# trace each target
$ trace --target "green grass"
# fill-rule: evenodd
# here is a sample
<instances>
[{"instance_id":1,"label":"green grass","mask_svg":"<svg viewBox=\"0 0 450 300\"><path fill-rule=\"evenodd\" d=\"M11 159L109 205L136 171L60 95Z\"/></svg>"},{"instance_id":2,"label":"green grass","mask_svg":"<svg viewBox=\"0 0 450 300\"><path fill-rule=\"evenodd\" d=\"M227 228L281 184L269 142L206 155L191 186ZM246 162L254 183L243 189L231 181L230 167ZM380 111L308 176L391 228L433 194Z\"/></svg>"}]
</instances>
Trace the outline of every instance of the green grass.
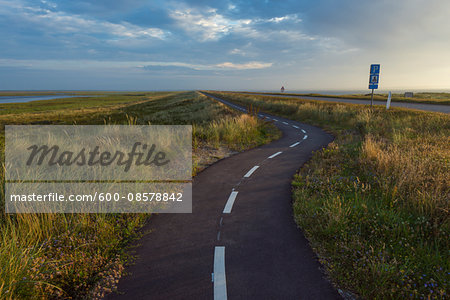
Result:
<instances>
[{"instance_id":1,"label":"green grass","mask_svg":"<svg viewBox=\"0 0 450 300\"><path fill-rule=\"evenodd\" d=\"M450 105L450 93L440 93L421 92L417 93L414 93L414 98L404 97L404 94L399 94L393 93L392 96L391 101L395 102L416 103L435 104ZM329 98L339 98L359 100L371 100L371 94L358 94L336 95L327 95L316 93L304 93L300 94L290 93L266 93L272 95L281 95L304 96L320 97ZM374 96L374 100L387 101L388 94L380 94L376 93ZM253 93L247 92L246 93L251 94Z\"/></svg>"},{"instance_id":2,"label":"green grass","mask_svg":"<svg viewBox=\"0 0 450 300\"><path fill-rule=\"evenodd\" d=\"M136 231L152 217L147 214L23 214L5 215L4 210L4 199L0 198L0 229L1 234L0 251L0 299L100 298L114 287L123 270L124 263L130 258L125 250L130 241L140 236ZM3 105L8 110L0 110L0 124L2 128L8 124L192 124L194 129L193 136L193 169L194 174L210 163L229 154L230 151L239 151L267 143L280 135L272 124L258 120L255 116L234 111L196 92L166 92L164 93L127 93L91 98L50 100L37 102ZM4 195L4 165L0 174L0 197ZM4 141L4 130L0 137L1 154L3 157Z\"/></svg>"},{"instance_id":3,"label":"green grass","mask_svg":"<svg viewBox=\"0 0 450 300\"><path fill-rule=\"evenodd\" d=\"M448 299L450 274L449 245L450 228L449 217L450 174L450 116L446 114L409 110L397 108L387 111L383 108L303 100L228 93L215 93L223 98L245 105L253 105L264 111L302 122L320 126L333 133L337 139L324 150L315 152L312 159L302 168L293 181L294 214L296 222L302 229L334 282L341 287L369 299L401 299L405 298L426 299Z\"/></svg>"},{"instance_id":4,"label":"green grass","mask_svg":"<svg viewBox=\"0 0 450 300\"><path fill-rule=\"evenodd\" d=\"M149 97L162 97L174 94L169 92L153 92L155 93L133 94L119 94L96 96L94 97L66 98L50 100L43 100L20 103L8 103L0 104L0 123L10 122L19 123L24 121L23 118L28 117L36 118L35 114L43 113L50 114L51 121L56 120L60 122L69 122L69 117L73 116L77 118L90 113L89 109L111 109L120 107L149 100ZM11 119L12 115L17 117ZM56 112L58 115L54 115ZM39 118L42 116L37 116Z\"/></svg>"}]
</instances>

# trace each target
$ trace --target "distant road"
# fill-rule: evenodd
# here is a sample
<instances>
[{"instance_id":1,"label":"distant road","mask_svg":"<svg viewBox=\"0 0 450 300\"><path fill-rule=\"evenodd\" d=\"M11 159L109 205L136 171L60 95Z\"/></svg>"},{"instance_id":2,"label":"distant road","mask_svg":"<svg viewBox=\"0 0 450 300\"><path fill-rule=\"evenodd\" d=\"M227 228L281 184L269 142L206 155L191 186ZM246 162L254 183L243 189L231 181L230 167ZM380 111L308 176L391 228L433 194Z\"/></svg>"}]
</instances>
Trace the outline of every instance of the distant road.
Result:
<instances>
[{"instance_id":1,"label":"distant road","mask_svg":"<svg viewBox=\"0 0 450 300\"><path fill-rule=\"evenodd\" d=\"M417 103L392 102L391 102L391 107L400 107L412 109L429 111L446 113L450 113L450 105L431 104ZM370 104L370 100L347 99L343 98L332 98L324 97L308 96L282 95L278 95L262 93L251 93L251 94L268 96L285 97L289 97L300 98L310 100L317 100L335 102L339 102L355 104L363 104L365 105ZM387 101L374 100L374 105L381 105L385 106Z\"/></svg>"}]
</instances>

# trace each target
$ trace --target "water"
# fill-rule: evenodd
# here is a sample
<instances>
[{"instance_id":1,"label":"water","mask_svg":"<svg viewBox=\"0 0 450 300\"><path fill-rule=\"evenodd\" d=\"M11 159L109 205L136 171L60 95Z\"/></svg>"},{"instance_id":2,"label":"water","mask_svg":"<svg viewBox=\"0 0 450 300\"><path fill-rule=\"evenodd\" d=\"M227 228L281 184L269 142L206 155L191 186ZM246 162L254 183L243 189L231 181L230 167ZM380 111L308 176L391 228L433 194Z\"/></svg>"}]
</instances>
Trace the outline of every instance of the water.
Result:
<instances>
[{"instance_id":1,"label":"water","mask_svg":"<svg viewBox=\"0 0 450 300\"><path fill-rule=\"evenodd\" d=\"M70 95L42 95L38 96L0 96L0 104L9 103L21 103L34 101L43 100L48 100L65 98L82 97L93 97L95 96L90 96Z\"/></svg>"}]
</instances>

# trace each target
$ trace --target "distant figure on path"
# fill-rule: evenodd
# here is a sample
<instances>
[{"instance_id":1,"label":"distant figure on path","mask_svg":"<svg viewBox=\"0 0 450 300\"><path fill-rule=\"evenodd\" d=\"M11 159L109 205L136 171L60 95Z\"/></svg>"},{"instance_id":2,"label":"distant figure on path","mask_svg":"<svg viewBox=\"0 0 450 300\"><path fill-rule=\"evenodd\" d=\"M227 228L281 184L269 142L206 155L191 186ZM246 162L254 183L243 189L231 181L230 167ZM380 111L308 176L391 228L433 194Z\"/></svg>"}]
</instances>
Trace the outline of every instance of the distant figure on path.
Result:
<instances>
[{"instance_id":1,"label":"distant figure on path","mask_svg":"<svg viewBox=\"0 0 450 300\"><path fill-rule=\"evenodd\" d=\"M283 85L280 90L281 90L281 93L283 93L285 89Z\"/></svg>"}]
</instances>

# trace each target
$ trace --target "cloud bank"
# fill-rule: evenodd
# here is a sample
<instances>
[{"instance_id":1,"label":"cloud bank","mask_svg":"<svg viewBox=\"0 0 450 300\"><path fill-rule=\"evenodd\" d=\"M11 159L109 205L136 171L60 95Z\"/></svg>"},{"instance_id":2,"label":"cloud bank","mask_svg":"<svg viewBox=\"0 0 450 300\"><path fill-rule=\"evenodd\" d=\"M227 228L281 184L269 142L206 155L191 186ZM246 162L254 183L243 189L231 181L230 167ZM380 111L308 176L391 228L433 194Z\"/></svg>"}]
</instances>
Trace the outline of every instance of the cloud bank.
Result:
<instances>
[{"instance_id":1,"label":"cloud bank","mask_svg":"<svg viewBox=\"0 0 450 300\"><path fill-rule=\"evenodd\" d=\"M381 86L386 88L447 88L450 81L450 39L449 2L444 0L383 0L370 2L353 0L334 1L330 0L304 1L222 1L217 3L201 0L182 1L106 0L53 1L19 0L0 0L0 33L3 37L0 52L0 89L95 89L94 83L98 84L98 89L189 89L202 88L268 90L276 90L282 85L291 90L330 89L366 89L370 63L382 63Z\"/></svg>"}]
</instances>

